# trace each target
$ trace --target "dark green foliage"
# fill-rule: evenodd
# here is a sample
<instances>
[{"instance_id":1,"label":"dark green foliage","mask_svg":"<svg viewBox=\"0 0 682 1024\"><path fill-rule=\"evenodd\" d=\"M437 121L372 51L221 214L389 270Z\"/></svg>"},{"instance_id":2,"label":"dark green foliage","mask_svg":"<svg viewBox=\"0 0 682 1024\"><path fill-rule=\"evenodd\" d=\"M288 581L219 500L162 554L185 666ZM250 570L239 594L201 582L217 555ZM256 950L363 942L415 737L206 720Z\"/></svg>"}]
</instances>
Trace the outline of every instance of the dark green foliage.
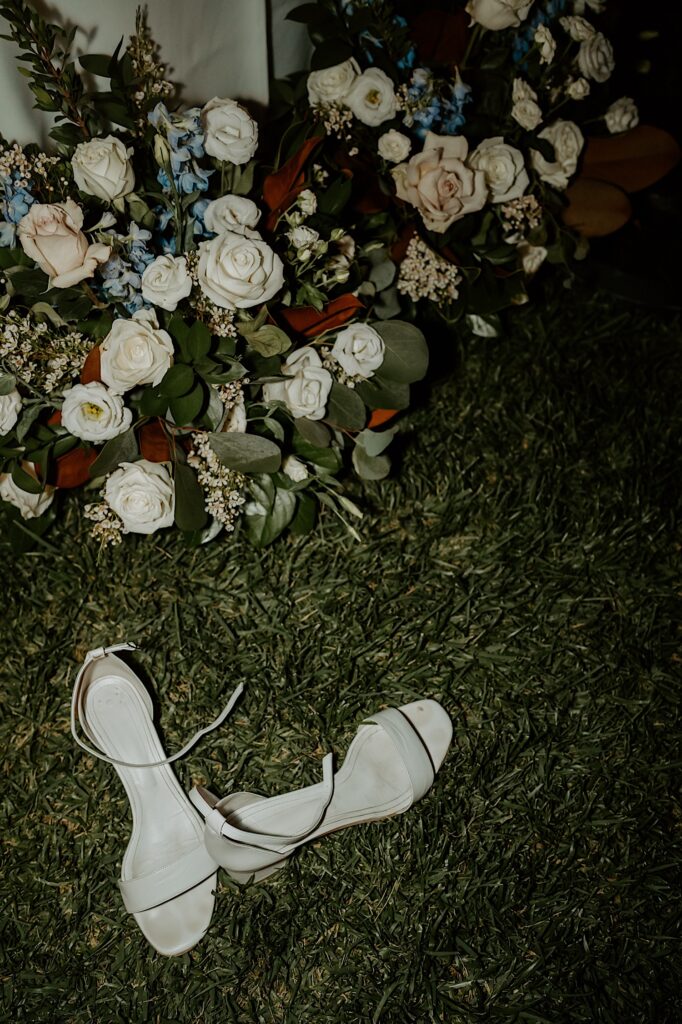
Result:
<instances>
[{"instance_id":1,"label":"dark green foliage","mask_svg":"<svg viewBox=\"0 0 682 1024\"><path fill-rule=\"evenodd\" d=\"M14 1022L240 1024L472 1024L483 1021L559 1024L673 1024L679 1020L679 844L675 842L679 785L679 507L679 329L668 320L608 308L599 297L564 293L563 302L524 311L506 337L465 342L455 377L436 391L432 404L403 423L404 455L399 478L365 486L361 544L324 508L316 532L255 551L243 538L189 550L178 535L135 539L98 557L74 499L62 530L48 533L30 553L4 566L3 662L4 840L4 1019ZM454 746L430 794L400 818L340 832L301 851L287 869L260 885L238 890L222 875L215 916L207 939L188 956L168 961L155 955L124 911L115 883L129 828L128 805L113 770L80 754L68 735L68 708L73 672L88 647L124 639L143 645L133 663L153 680L164 741L169 752L214 715L240 678L247 692L227 725L202 743L178 769L182 782L274 793L317 781L326 749L342 758L364 712L427 695L441 700L455 721Z\"/></svg>"}]
</instances>

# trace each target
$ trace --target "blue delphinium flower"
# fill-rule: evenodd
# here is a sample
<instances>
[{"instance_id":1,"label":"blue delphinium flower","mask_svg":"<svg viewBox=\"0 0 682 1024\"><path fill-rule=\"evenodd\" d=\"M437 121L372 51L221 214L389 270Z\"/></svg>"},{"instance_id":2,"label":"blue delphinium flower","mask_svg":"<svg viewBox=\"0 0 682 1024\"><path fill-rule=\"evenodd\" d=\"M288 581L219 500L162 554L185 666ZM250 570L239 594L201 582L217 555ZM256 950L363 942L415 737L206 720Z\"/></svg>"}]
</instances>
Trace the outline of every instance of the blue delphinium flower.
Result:
<instances>
[{"instance_id":1,"label":"blue delphinium flower","mask_svg":"<svg viewBox=\"0 0 682 1024\"><path fill-rule=\"evenodd\" d=\"M207 191L209 178L213 171L206 171L196 161L205 155L204 135L201 123L201 110L197 106L181 113L170 113L163 103L159 103L148 115L148 120L167 140L169 148L170 176L166 168L160 168L156 176L164 192L171 193L173 185L177 193L188 194L197 191Z\"/></svg>"},{"instance_id":2,"label":"blue delphinium flower","mask_svg":"<svg viewBox=\"0 0 682 1024\"><path fill-rule=\"evenodd\" d=\"M524 22L515 35L512 51L513 60L517 63L522 62L530 51L536 29L541 25L546 24L561 14L566 8L567 0L548 0L545 4L535 9L528 19Z\"/></svg>"},{"instance_id":3,"label":"blue delphinium flower","mask_svg":"<svg viewBox=\"0 0 682 1024\"><path fill-rule=\"evenodd\" d=\"M141 277L145 269L154 260L155 255L146 247L152 236L150 231L140 227L134 222L130 222L127 237L110 231L111 239L117 239L123 243L118 253L110 258L101 268L103 281L101 287L104 297L109 301L120 303L130 315L148 305L141 294Z\"/></svg>"},{"instance_id":4,"label":"blue delphinium flower","mask_svg":"<svg viewBox=\"0 0 682 1024\"><path fill-rule=\"evenodd\" d=\"M207 231L204 220L205 211L211 201L205 198L196 200L192 205L189 211L194 219L194 233L195 237L204 237L211 233Z\"/></svg>"},{"instance_id":5,"label":"blue delphinium flower","mask_svg":"<svg viewBox=\"0 0 682 1024\"><path fill-rule=\"evenodd\" d=\"M464 106L471 101L471 89L457 74L457 78L451 89L451 95L442 102L442 110L441 133L448 135L457 134L465 123Z\"/></svg>"},{"instance_id":6,"label":"blue delphinium flower","mask_svg":"<svg viewBox=\"0 0 682 1024\"><path fill-rule=\"evenodd\" d=\"M16 226L28 212L35 199L25 187L16 185L17 175L2 178L2 190L0 194L0 211L4 222L0 222L0 246L13 246L16 239Z\"/></svg>"}]
</instances>

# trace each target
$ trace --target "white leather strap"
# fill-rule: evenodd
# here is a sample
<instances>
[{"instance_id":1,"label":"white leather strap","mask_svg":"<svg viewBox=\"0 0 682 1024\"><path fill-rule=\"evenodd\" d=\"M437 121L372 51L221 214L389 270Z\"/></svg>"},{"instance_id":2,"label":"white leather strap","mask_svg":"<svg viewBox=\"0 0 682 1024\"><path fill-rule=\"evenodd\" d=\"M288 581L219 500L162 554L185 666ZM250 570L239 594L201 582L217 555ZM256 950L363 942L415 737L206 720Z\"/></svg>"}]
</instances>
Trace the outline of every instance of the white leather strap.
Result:
<instances>
[{"instance_id":1,"label":"white leather strap","mask_svg":"<svg viewBox=\"0 0 682 1024\"><path fill-rule=\"evenodd\" d=\"M85 743L79 736L77 731L79 722L84 732L91 740L87 730L87 719L84 706L84 679L87 668L93 661L118 652L138 649L133 643L121 643L105 647L97 648L88 652L78 673L74 685L71 704L71 729L72 735L78 745L89 754L112 765L133 768L159 767L173 762L185 756L201 738L221 725L230 713L243 690L243 683L238 684L221 714L208 725L196 732L181 750L171 756L156 762L142 763L129 762L111 757ZM149 701L150 716L151 718L151 701Z\"/></svg>"},{"instance_id":2,"label":"white leather strap","mask_svg":"<svg viewBox=\"0 0 682 1024\"><path fill-rule=\"evenodd\" d=\"M298 844L319 827L333 796L334 785L333 756L330 752L323 758L323 781L319 784L320 796L315 806L313 817L303 830L295 834L271 834L243 830L229 823L219 809L210 806L199 794L189 794L192 801L206 816L205 821L208 828L225 838L241 845L287 854L292 851ZM207 814L203 808L208 808Z\"/></svg>"},{"instance_id":3,"label":"white leather strap","mask_svg":"<svg viewBox=\"0 0 682 1024\"><path fill-rule=\"evenodd\" d=\"M427 750L418 733L407 717L395 708L387 708L372 715L367 721L381 726L390 737L402 759L410 780L413 792L413 801L417 801L429 790L434 780L434 769Z\"/></svg>"},{"instance_id":4,"label":"white leather strap","mask_svg":"<svg viewBox=\"0 0 682 1024\"><path fill-rule=\"evenodd\" d=\"M119 886L125 907L129 913L134 914L157 907L191 889L212 876L217 871L217 865L202 842L188 852L171 863L147 875L127 880L119 880Z\"/></svg>"}]
</instances>

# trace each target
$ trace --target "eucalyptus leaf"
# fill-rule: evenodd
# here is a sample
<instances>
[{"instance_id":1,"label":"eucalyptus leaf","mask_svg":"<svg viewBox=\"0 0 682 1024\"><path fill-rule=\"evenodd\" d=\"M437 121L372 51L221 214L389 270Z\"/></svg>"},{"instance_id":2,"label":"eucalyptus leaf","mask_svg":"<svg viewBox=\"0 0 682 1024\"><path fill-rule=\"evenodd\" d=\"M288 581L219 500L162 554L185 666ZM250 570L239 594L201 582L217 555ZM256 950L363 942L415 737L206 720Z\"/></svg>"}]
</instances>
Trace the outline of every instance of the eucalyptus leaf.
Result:
<instances>
[{"instance_id":1,"label":"eucalyptus leaf","mask_svg":"<svg viewBox=\"0 0 682 1024\"><path fill-rule=\"evenodd\" d=\"M230 468L245 473L272 473L277 471L281 464L281 450L275 443L259 435L248 433L225 432L227 433L208 433L209 444L224 464Z\"/></svg>"},{"instance_id":2,"label":"eucalyptus leaf","mask_svg":"<svg viewBox=\"0 0 682 1024\"><path fill-rule=\"evenodd\" d=\"M317 517L317 503L312 495L308 493L298 493L297 500L296 512L290 524L290 529L293 534L302 535L310 533L314 528Z\"/></svg>"},{"instance_id":3,"label":"eucalyptus leaf","mask_svg":"<svg viewBox=\"0 0 682 1024\"><path fill-rule=\"evenodd\" d=\"M322 423L303 417L295 420L295 427L298 434L306 441L310 444L319 448L324 448L329 446L331 442L331 434L328 428Z\"/></svg>"},{"instance_id":4,"label":"eucalyptus leaf","mask_svg":"<svg viewBox=\"0 0 682 1024\"><path fill-rule=\"evenodd\" d=\"M105 476L117 468L120 463L135 461L138 457L138 445L133 427L108 441L103 448L89 470L89 476L93 478Z\"/></svg>"},{"instance_id":5,"label":"eucalyptus leaf","mask_svg":"<svg viewBox=\"0 0 682 1024\"><path fill-rule=\"evenodd\" d=\"M297 498L295 492L277 488L270 477L261 477L251 482L250 491L254 500L247 508L244 518L247 534L256 547L263 547L272 542L290 524L296 509Z\"/></svg>"},{"instance_id":6,"label":"eucalyptus leaf","mask_svg":"<svg viewBox=\"0 0 682 1024\"><path fill-rule=\"evenodd\" d=\"M381 367L381 375L384 379L408 384L423 378L428 370L428 349L424 336L420 330L412 324L397 320L377 322L374 327L383 339L385 346L384 360Z\"/></svg>"},{"instance_id":7,"label":"eucalyptus leaf","mask_svg":"<svg viewBox=\"0 0 682 1024\"><path fill-rule=\"evenodd\" d=\"M0 396L7 396L16 389L16 377L9 373L0 374Z\"/></svg>"},{"instance_id":8,"label":"eucalyptus leaf","mask_svg":"<svg viewBox=\"0 0 682 1024\"><path fill-rule=\"evenodd\" d=\"M286 352L291 346L291 340L284 330L274 325L267 324L252 332L248 332L247 339L250 347L266 358Z\"/></svg>"},{"instance_id":9,"label":"eucalyptus leaf","mask_svg":"<svg viewBox=\"0 0 682 1024\"><path fill-rule=\"evenodd\" d=\"M384 455L374 456L370 456L362 446L356 445L353 450L352 457L353 465L358 475L365 480L379 480L385 478L390 471L391 463L389 457Z\"/></svg>"},{"instance_id":10,"label":"eucalyptus leaf","mask_svg":"<svg viewBox=\"0 0 682 1024\"><path fill-rule=\"evenodd\" d=\"M332 386L327 404L325 419L339 427L351 430L361 430L365 425L367 418L367 412L362 398L356 391L335 382Z\"/></svg>"},{"instance_id":11,"label":"eucalyptus leaf","mask_svg":"<svg viewBox=\"0 0 682 1024\"><path fill-rule=\"evenodd\" d=\"M404 409L409 406L410 394L410 389L408 384L385 380L377 374L370 379L358 383L355 390L370 409Z\"/></svg>"},{"instance_id":12,"label":"eucalyptus leaf","mask_svg":"<svg viewBox=\"0 0 682 1024\"><path fill-rule=\"evenodd\" d=\"M186 463L176 462L174 469L175 495L175 522L180 530L189 531L202 530L206 525L208 516L206 512L204 493L193 470Z\"/></svg>"},{"instance_id":13,"label":"eucalyptus leaf","mask_svg":"<svg viewBox=\"0 0 682 1024\"><path fill-rule=\"evenodd\" d=\"M365 429L356 437L356 445L360 445L370 457L375 457L379 455L390 445L398 430L397 426L380 431Z\"/></svg>"}]
</instances>

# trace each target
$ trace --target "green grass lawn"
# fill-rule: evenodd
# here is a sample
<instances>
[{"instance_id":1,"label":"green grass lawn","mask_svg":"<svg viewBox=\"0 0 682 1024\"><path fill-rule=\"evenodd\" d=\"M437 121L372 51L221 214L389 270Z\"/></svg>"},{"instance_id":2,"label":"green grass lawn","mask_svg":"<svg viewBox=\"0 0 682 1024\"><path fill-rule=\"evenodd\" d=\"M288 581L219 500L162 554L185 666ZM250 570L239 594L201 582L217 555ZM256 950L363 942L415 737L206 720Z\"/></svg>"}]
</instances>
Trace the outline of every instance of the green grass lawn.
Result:
<instances>
[{"instance_id":1,"label":"green grass lawn","mask_svg":"<svg viewBox=\"0 0 682 1024\"><path fill-rule=\"evenodd\" d=\"M679 726L679 535L675 530L680 438L681 331L668 320L578 291L543 313L528 309L504 338L464 342L454 375L434 389L431 403L405 421L399 473L357 494L367 511L359 544L328 514L316 534L257 552L241 538L190 552L175 537L136 539L99 555L72 500L64 527L20 560L3 555L2 671L4 1021L348 1024L498 1021L662 1024L680 1021L679 954ZM78 752L69 735L68 710L73 671L87 648L125 639L142 645L133 662L156 689L162 735L170 751L216 713L238 679L248 690L226 726L203 741L178 769L183 784L205 779L221 794L233 788L275 793L319 780L323 753L332 748L341 760L363 714L424 695L441 700L454 721L454 745L430 793L402 817L341 832L301 850L287 869L261 884L239 889L222 874L214 920L206 938L192 953L171 961L155 955L125 912L115 883L129 828L127 803L113 769Z\"/></svg>"}]
</instances>

